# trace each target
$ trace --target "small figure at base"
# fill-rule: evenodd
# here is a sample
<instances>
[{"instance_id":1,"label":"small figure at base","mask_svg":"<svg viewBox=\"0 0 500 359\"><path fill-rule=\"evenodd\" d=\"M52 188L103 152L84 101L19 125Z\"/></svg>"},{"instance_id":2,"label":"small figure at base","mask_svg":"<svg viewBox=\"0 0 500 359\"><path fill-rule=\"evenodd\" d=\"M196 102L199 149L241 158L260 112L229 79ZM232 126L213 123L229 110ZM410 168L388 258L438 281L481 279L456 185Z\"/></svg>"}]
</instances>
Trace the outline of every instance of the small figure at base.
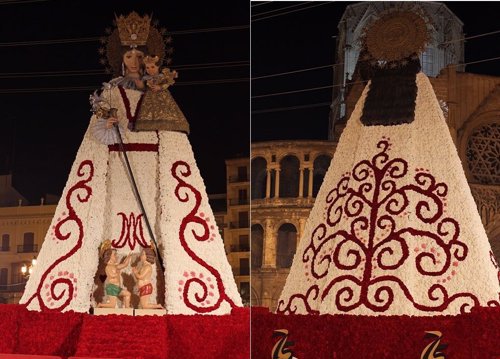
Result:
<instances>
[{"instance_id":1,"label":"small figure at base","mask_svg":"<svg viewBox=\"0 0 500 359\"><path fill-rule=\"evenodd\" d=\"M107 296L107 302L98 304L96 308L115 308L117 303L118 296L122 299L124 308L130 308L130 302L131 294L127 289L120 286L121 278L121 270L127 267L130 262L130 253L121 265L116 256L116 250L111 248L110 241L106 240L101 247L101 255L106 265L105 271L107 277L105 287L105 293Z\"/></svg>"},{"instance_id":2,"label":"small figure at base","mask_svg":"<svg viewBox=\"0 0 500 359\"><path fill-rule=\"evenodd\" d=\"M151 282L151 279L153 268L152 264L155 264L156 257L153 248L145 248L141 251L140 258L140 268L134 267L132 271L134 275L137 280L137 284L139 288L140 303L141 309L164 309L160 304L154 304L149 302L149 299L153 291L153 286Z\"/></svg>"}]
</instances>

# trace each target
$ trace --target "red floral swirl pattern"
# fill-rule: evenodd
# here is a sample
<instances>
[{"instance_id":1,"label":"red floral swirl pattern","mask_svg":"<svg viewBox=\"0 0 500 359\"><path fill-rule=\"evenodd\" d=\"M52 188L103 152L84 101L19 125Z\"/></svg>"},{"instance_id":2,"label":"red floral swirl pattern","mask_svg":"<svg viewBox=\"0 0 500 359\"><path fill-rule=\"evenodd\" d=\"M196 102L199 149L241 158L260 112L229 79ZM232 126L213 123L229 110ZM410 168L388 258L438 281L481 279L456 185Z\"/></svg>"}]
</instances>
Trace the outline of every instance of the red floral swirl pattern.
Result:
<instances>
[{"instance_id":1,"label":"red floral swirl pattern","mask_svg":"<svg viewBox=\"0 0 500 359\"><path fill-rule=\"evenodd\" d=\"M339 270L339 275L326 284L320 295L309 298L310 290L318 285L311 286L305 295L293 294L286 303L280 300L277 313L293 313L293 302L299 299L303 301L308 313L317 314L309 300L326 300L331 290L335 290L334 301L338 310L348 312L362 306L376 312L385 312L391 307L397 289L417 310L443 312L453 302L461 298L461 312L480 303L472 293L458 293L451 295L438 279L468 256L468 246L459 240L460 228L456 219L444 216L448 186L444 183L438 182L428 170L417 169L413 179L408 178L408 162L401 158L390 159L388 152L391 146L388 138L383 137L377 144L378 151L371 160L362 160L353 167L352 172L344 174L335 187L328 193L325 204L326 214L325 223L321 223L313 230L310 241L302 256L302 261L309 270L311 277L317 280L324 278L333 270ZM406 284L392 272L410 264L410 245L415 246L414 265L418 274L425 277L435 277L438 281L427 290L428 304L419 303ZM421 222L424 229L409 227L397 228L397 217L410 223ZM360 278L342 271L362 271ZM414 204L410 198L410 193L419 199ZM338 223L347 224L343 229L338 229Z\"/></svg>"},{"instance_id":2,"label":"red floral swirl pattern","mask_svg":"<svg viewBox=\"0 0 500 359\"><path fill-rule=\"evenodd\" d=\"M219 297L212 305L206 306L202 306L198 304L204 302L207 298L209 294L208 283L204 281L209 279L205 277L193 277L186 280L183 290L183 300L186 306L196 312L201 313L207 313L218 309L223 301L227 301L232 308L236 308L235 304L227 294L220 273L201 258L189 247L186 238L187 226L194 223L201 227L201 233L194 229L190 232L197 241L208 241L210 237L209 227L205 219L197 215L201 202L201 193L183 179L191 176L191 170L189 164L183 161L177 161L172 165L171 172L172 176L178 181L175 191L176 198L181 202L189 202L191 198L190 193L194 198L194 206L190 212L183 218L179 230L179 237L181 245L190 258L211 273L216 281ZM194 290L194 297L197 303L191 302L189 296L190 290ZM193 285L198 285L197 289L193 288Z\"/></svg>"},{"instance_id":3,"label":"red floral swirl pattern","mask_svg":"<svg viewBox=\"0 0 500 359\"><path fill-rule=\"evenodd\" d=\"M25 305L28 306L36 297L42 311L63 311L71 302L76 290L75 286L76 280L65 277L59 277L53 280L50 284L46 284L45 287L49 286L50 291L48 296L42 297L42 289L48 277L58 265L72 256L80 249L83 241L84 233L83 223L74 210L72 203L75 199L82 203L86 203L92 195L92 188L87 184L92 180L94 173L94 167L92 161L88 160L84 160L80 164L77 171L77 177L84 177L71 187L68 191L65 198L68 214L57 223L54 228L54 233L56 238L61 241L65 241L76 236L77 240L75 246L67 253L54 261L42 275L36 291L28 300ZM78 227L77 233L65 232L63 226L72 222ZM51 300L58 302L65 298L67 298L56 307L49 308L45 302ZM50 281L56 276L54 275L49 278Z\"/></svg>"}]
</instances>

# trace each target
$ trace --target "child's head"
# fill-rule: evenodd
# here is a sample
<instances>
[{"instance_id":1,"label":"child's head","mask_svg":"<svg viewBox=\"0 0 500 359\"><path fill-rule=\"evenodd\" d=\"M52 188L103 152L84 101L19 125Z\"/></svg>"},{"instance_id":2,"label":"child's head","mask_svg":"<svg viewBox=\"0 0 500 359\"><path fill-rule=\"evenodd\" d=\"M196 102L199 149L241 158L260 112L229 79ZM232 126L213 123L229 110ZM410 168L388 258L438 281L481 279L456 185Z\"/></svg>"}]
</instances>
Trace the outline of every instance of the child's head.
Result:
<instances>
[{"instance_id":1,"label":"child's head","mask_svg":"<svg viewBox=\"0 0 500 359\"><path fill-rule=\"evenodd\" d=\"M157 56L149 56L149 55L144 58L144 61L146 69L147 74L152 76L155 75L159 74L159 57Z\"/></svg>"}]
</instances>

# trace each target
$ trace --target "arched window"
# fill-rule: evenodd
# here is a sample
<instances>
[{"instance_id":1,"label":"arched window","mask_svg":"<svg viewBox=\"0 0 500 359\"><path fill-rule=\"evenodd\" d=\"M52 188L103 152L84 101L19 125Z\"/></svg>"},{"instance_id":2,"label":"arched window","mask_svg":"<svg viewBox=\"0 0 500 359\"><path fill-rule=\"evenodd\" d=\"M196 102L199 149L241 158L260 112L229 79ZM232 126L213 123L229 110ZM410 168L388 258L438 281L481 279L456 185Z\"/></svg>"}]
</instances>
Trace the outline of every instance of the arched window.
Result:
<instances>
[{"instance_id":1,"label":"arched window","mask_svg":"<svg viewBox=\"0 0 500 359\"><path fill-rule=\"evenodd\" d=\"M499 155L500 143L500 124L494 122L485 124L474 129L468 140L466 154L470 172L474 180L484 184L495 185L500 185L500 159Z\"/></svg>"},{"instance_id":2,"label":"arched window","mask_svg":"<svg viewBox=\"0 0 500 359\"><path fill-rule=\"evenodd\" d=\"M2 236L2 240L1 244L0 251L5 252L10 250L10 235L8 234L3 234Z\"/></svg>"},{"instance_id":3,"label":"arched window","mask_svg":"<svg viewBox=\"0 0 500 359\"><path fill-rule=\"evenodd\" d=\"M251 256L252 262L251 260L252 269L258 269L262 267L263 253L263 243L264 231L262 226L258 224L254 224L251 228Z\"/></svg>"},{"instance_id":4,"label":"arched window","mask_svg":"<svg viewBox=\"0 0 500 359\"><path fill-rule=\"evenodd\" d=\"M278 230L277 251L276 264L278 268L290 268L296 251L297 241L297 231L295 225L288 223L282 224Z\"/></svg>"},{"instance_id":5,"label":"arched window","mask_svg":"<svg viewBox=\"0 0 500 359\"><path fill-rule=\"evenodd\" d=\"M299 168L300 164L299 159L295 156L290 155L283 158L280 162L280 171L279 192L279 196L282 198L298 197L299 189Z\"/></svg>"},{"instance_id":6,"label":"arched window","mask_svg":"<svg viewBox=\"0 0 500 359\"><path fill-rule=\"evenodd\" d=\"M423 53L422 54L420 60L421 60L422 68L422 72L424 72L427 76L434 77L435 75L433 70L434 50L432 47L427 47Z\"/></svg>"},{"instance_id":7,"label":"arched window","mask_svg":"<svg viewBox=\"0 0 500 359\"><path fill-rule=\"evenodd\" d=\"M253 159L251 165L251 199L260 199L265 198L266 194L267 169L267 162L263 157L258 157Z\"/></svg>"},{"instance_id":8,"label":"arched window","mask_svg":"<svg viewBox=\"0 0 500 359\"><path fill-rule=\"evenodd\" d=\"M330 165L331 157L327 155L321 155L315 158L313 165L314 166L313 189L313 197L316 197L323 182L324 177Z\"/></svg>"}]
</instances>

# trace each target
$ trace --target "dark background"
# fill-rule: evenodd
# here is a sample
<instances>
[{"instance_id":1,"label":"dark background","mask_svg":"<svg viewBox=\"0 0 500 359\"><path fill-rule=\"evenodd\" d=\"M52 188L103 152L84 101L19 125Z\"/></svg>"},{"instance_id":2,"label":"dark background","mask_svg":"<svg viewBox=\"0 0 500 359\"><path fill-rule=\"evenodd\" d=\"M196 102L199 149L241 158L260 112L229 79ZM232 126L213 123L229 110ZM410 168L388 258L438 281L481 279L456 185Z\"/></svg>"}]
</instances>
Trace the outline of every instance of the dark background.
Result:
<instances>
[{"instance_id":1,"label":"dark background","mask_svg":"<svg viewBox=\"0 0 500 359\"><path fill-rule=\"evenodd\" d=\"M91 116L88 100L89 94L111 78L100 64L98 50L100 43L94 38L105 36L105 29L112 26L114 15L127 14L135 9L141 15L152 13L162 26L171 32L221 27L242 26L246 28L226 31L172 35L174 51L171 68L178 69L179 77L171 92L191 125L190 139L202 175L206 182L208 193L225 193L225 159L239 155L249 156L249 144L249 3L240 1L224 2L108 0L103 1L45 0L1 0L0 5L0 101L2 128L0 132L0 174L13 173L13 185L35 205L45 193L60 194ZM184 65L243 61L245 66L197 69L183 69ZM243 79L233 83L181 85L184 82L214 80ZM36 45L33 41L55 40L70 39L67 43ZM61 71L86 71L78 76L61 75ZM32 72L50 72L49 76L25 76ZM14 42L28 42L28 46L9 46ZM56 88L60 91L39 90L42 88ZM70 87L85 87L81 90L71 90ZM91 37L90 41L72 40ZM94 70L100 74L88 74L88 70Z\"/></svg>"},{"instance_id":2,"label":"dark background","mask_svg":"<svg viewBox=\"0 0 500 359\"><path fill-rule=\"evenodd\" d=\"M251 2L252 29L252 49L251 53L252 69L252 78L266 75L331 64L335 63L335 37L338 33L337 26L346 7L354 2L332 2L321 5L326 2L274 2ZM283 111L273 111L284 107L307 106L331 101L332 88L328 89L256 99L252 99L252 141L260 141L282 139L310 139L327 140L328 125L329 104L308 108ZM500 2L445 2L446 6L464 23L464 34L470 36L500 30ZM331 85L333 76L331 67L317 70L266 79L252 80L252 96ZM500 33L492 35L468 40L465 43L465 62L500 57ZM500 76L500 60L466 66L466 72ZM256 21L261 18L289 11L295 12ZM270 110L274 112L258 113ZM301 11L295 10L308 8Z\"/></svg>"},{"instance_id":3,"label":"dark background","mask_svg":"<svg viewBox=\"0 0 500 359\"><path fill-rule=\"evenodd\" d=\"M248 26L251 12L253 16L275 10L279 10L253 18L257 19L307 7L311 8L252 22L252 40L251 57L253 77L334 63L335 43L338 22L349 2L285 2L272 2L216 1L208 2L180 1L170 2L126 0L91 1L59 0L1 0L0 5L0 99L2 128L0 132L0 173L13 172L15 187L35 204L46 193L60 194L90 118L88 95L111 77L103 74L89 75L89 71L103 71L97 51L100 45L96 37L104 36L106 27L111 27L114 16L135 10L142 14L149 13L171 32L231 26ZM245 81L230 83L180 85L184 82L248 78L249 66L196 69L182 68L186 65L249 60L250 31L246 28L227 31L172 35L174 50L172 69L178 69L180 77L172 92L191 125L190 139L209 193L225 192L224 159L249 153L249 84ZM329 105L289 111L274 111L283 107L313 105L331 101L331 89L252 100L252 112L273 111L264 113L254 113L252 117L252 141L279 139L327 139ZM447 6L464 22L464 33L468 36L499 30L500 2L446 2ZM253 81L251 94L256 95L331 85L333 75L330 68ZM465 62L500 56L500 33L465 41ZM500 76L500 60L466 66L466 72ZM33 41L94 38L90 41L67 42L62 44L36 45ZM87 71L79 76L53 76L61 71ZM51 72L50 76L29 76L30 72ZM28 46L6 46L15 42L28 42ZM40 91L40 88L58 88L58 92ZM84 90L69 90L70 87L84 87Z\"/></svg>"}]
</instances>

